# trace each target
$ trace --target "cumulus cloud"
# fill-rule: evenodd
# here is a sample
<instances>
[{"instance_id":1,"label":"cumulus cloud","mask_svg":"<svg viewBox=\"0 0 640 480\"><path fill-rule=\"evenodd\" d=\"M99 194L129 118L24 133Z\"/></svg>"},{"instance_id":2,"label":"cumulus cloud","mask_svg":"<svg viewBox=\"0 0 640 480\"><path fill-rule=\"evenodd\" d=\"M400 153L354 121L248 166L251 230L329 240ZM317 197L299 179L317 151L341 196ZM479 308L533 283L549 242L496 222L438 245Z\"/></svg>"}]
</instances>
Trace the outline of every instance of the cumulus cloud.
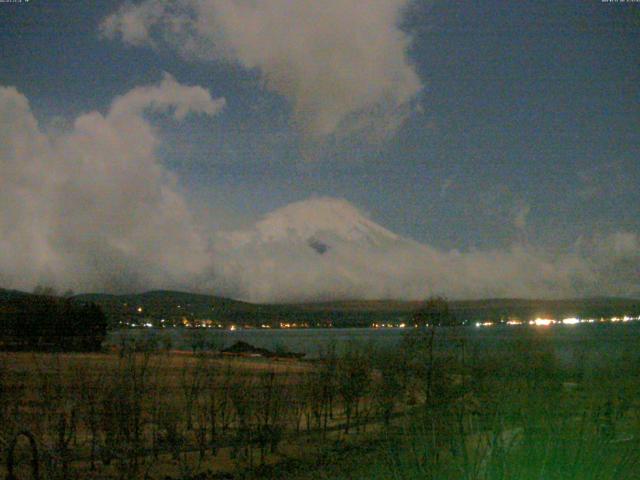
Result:
<instances>
[{"instance_id":1,"label":"cumulus cloud","mask_svg":"<svg viewBox=\"0 0 640 480\"><path fill-rule=\"evenodd\" d=\"M28 289L39 283L80 290L99 290L118 291L181 285L211 263L206 238L193 221L185 200L177 187L176 179L158 162L155 151L160 141L152 126L144 117L144 112L172 110L177 121L189 112L214 115L224 106L224 99L214 99L202 88L181 85L168 75L157 85L139 87L114 100L107 114L92 112L77 117L70 131L44 134L33 115L27 99L13 87L0 87L0 265L0 285Z\"/></svg>"},{"instance_id":2,"label":"cumulus cloud","mask_svg":"<svg viewBox=\"0 0 640 480\"><path fill-rule=\"evenodd\" d=\"M398 27L409 0L296 0L145 0L135 4L126 4L102 22L101 31L107 38L118 38L130 45L170 46L188 59L229 61L260 73L267 88L287 98L291 105L295 123L301 131L313 138L319 138L342 131L367 131L382 135L396 129L411 110L412 104L423 86L407 56L410 36Z\"/></svg>"},{"instance_id":3,"label":"cumulus cloud","mask_svg":"<svg viewBox=\"0 0 640 480\"><path fill-rule=\"evenodd\" d=\"M630 231L579 239L571 252L553 254L520 242L508 249L459 252L442 250L401 237L381 226L344 199L314 198L291 204L270 213L247 229L213 232L196 220L175 178L155 156L161 139L146 115L149 111L171 113L177 121L190 113L214 115L224 107L224 99L214 99L201 87L181 85L167 74L159 84L139 87L115 99L106 113L92 112L79 116L70 126L43 132L31 111L27 98L12 87L0 87L0 287L30 290L38 283L82 291L128 292L158 288L184 289L265 302L353 298L384 298L417 299L436 293L455 298L506 297L552 297L594 295L640 295L640 237Z\"/></svg>"}]
</instances>

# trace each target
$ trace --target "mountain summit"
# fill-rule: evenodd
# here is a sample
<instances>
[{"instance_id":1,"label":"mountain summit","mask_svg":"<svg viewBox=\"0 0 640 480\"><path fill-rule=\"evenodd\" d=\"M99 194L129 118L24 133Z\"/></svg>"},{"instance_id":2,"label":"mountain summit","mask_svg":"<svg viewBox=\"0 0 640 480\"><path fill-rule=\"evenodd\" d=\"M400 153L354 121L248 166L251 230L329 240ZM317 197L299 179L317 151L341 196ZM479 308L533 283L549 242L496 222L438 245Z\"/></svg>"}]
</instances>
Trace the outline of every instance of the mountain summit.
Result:
<instances>
[{"instance_id":1,"label":"mountain summit","mask_svg":"<svg viewBox=\"0 0 640 480\"><path fill-rule=\"evenodd\" d=\"M354 206L345 200L327 197L320 197L289 204L266 215L249 230L237 231L227 235L233 246L238 247L252 242L259 243L303 242L320 254L331 248L331 242L336 241L379 246L398 241L400 237L369 219Z\"/></svg>"}]
</instances>

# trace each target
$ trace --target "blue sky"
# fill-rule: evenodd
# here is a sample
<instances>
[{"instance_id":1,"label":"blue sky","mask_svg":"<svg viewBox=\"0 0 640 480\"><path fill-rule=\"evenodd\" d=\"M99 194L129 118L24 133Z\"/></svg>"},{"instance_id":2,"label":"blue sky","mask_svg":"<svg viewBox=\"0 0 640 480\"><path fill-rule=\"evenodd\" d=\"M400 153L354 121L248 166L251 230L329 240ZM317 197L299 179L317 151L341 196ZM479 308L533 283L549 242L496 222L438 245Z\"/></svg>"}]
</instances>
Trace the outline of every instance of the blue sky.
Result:
<instances>
[{"instance_id":1,"label":"blue sky","mask_svg":"<svg viewBox=\"0 0 640 480\"><path fill-rule=\"evenodd\" d=\"M207 58L185 55L168 42L131 44L122 37L101 34L100 25L120 8L119 2L32 0L28 3L0 5L0 86L15 86L26 98L42 129L69 129L76 116L91 111L107 112L114 98L138 86L158 83L166 71L184 85L199 85L227 101L223 112L214 116L192 116L179 123L166 115L149 114L164 139L157 152L164 166L177 176L179 186L196 215L214 228L235 227L288 204L319 195L346 199L391 231L443 250L500 249L521 241L551 251L571 250L578 238L622 232L640 233L640 4L610 4L596 0L576 2L469 2L410 2L401 19L401 27L409 42L405 60L420 78L421 90L412 97L412 109L393 133L380 141L370 141L360 132L311 136L296 127L291 99L267 85L261 71L225 57Z\"/></svg>"}]
</instances>

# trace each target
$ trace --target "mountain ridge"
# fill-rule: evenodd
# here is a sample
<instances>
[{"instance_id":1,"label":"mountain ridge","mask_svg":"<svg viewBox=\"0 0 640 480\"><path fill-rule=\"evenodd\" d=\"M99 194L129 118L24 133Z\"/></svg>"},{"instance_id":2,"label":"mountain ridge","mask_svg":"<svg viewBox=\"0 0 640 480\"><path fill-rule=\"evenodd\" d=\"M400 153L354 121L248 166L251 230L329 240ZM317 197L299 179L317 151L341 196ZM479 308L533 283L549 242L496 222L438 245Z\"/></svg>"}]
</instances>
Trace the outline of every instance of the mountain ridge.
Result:
<instances>
[{"instance_id":1,"label":"mountain ridge","mask_svg":"<svg viewBox=\"0 0 640 480\"><path fill-rule=\"evenodd\" d=\"M147 292L124 294L94 293L79 294L72 297L75 301L99 304L115 325L122 319L140 318L190 320L210 318L225 323L235 323L257 325L264 323L297 322L315 325L321 322L329 322L334 326L367 326L372 323L390 318L403 318L406 322L425 302L387 299L375 300L362 300L350 299L320 302L292 303L252 303L207 294L168 290L152 290ZM489 319L497 321L512 318L526 319L535 316L551 316L557 318L572 316L591 318L640 314L640 299L620 297L593 297L587 298L549 299L501 298L454 300L448 301L451 312L461 321L473 321ZM26 292L0 289L0 303L12 297L34 295Z\"/></svg>"}]
</instances>

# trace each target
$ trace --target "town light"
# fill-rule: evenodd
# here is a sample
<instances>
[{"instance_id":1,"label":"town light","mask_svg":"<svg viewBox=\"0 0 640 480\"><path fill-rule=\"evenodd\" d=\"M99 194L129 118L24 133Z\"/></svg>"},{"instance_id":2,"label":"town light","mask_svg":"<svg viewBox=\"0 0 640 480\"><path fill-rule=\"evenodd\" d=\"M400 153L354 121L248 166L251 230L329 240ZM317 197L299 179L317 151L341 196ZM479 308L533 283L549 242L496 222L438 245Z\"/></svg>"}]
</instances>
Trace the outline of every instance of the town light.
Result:
<instances>
[{"instance_id":1,"label":"town light","mask_svg":"<svg viewBox=\"0 0 640 480\"><path fill-rule=\"evenodd\" d=\"M551 325L555 323L555 320L551 319L541 318L537 318L531 322L529 322L537 326L547 326Z\"/></svg>"},{"instance_id":2,"label":"town light","mask_svg":"<svg viewBox=\"0 0 640 480\"><path fill-rule=\"evenodd\" d=\"M566 325L572 325L580 323L580 320L577 318L573 317L569 317L562 320L562 323Z\"/></svg>"}]
</instances>

